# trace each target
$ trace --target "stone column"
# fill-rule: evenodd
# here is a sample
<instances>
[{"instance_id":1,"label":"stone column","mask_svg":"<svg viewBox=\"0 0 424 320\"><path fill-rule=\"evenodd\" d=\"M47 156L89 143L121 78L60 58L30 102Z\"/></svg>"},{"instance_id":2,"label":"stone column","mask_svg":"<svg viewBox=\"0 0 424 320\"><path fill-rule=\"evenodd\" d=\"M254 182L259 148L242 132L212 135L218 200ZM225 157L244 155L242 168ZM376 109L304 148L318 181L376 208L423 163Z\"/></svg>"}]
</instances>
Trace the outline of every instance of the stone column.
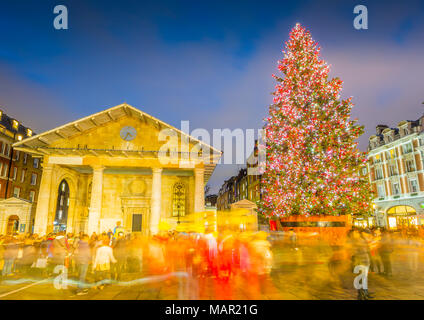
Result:
<instances>
[{"instance_id":1,"label":"stone column","mask_svg":"<svg viewBox=\"0 0 424 320\"><path fill-rule=\"evenodd\" d=\"M200 212L204 211L204 169L202 168L196 168L194 169L195 181L195 185L194 206L194 212Z\"/></svg>"},{"instance_id":2,"label":"stone column","mask_svg":"<svg viewBox=\"0 0 424 320\"><path fill-rule=\"evenodd\" d=\"M93 171L92 186L90 203L88 221L88 234L90 235L94 232L99 233L100 216L102 205L102 197L103 177L103 173L104 167L100 166L95 166L97 167L93 167Z\"/></svg>"},{"instance_id":3,"label":"stone column","mask_svg":"<svg viewBox=\"0 0 424 320\"><path fill-rule=\"evenodd\" d=\"M152 182L152 194L151 198L150 227L150 234L153 235L159 232L159 228L158 230L160 220L161 208L161 176L162 168L152 168L153 175Z\"/></svg>"},{"instance_id":4,"label":"stone column","mask_svg":"<svg viewBox=\"0 0 424 320\"><path fill-rule=\"evenodd\" d=\"M51 191L52 179L53 165L49 164L43 164L43 169L42 174L38 196L37 204L35 216L34 229L34 233L41 235L45 235L47 231L48 218L49 214L49 208Z\"/></svg>"}]
</instances>

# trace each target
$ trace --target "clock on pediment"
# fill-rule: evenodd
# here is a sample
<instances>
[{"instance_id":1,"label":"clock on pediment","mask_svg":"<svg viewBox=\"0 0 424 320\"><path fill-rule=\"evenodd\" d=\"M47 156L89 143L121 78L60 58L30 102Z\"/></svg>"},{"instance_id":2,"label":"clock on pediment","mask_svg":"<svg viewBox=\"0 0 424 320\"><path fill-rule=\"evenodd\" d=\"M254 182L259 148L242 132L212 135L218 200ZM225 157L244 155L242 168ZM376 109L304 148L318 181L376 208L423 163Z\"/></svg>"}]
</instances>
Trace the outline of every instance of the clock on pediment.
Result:
<instances>
[{"instance_id":1,"label":"clock on pediment","mask_svg":"<svg viewBox=\"0 0 424 320\"><path fill-rule=\"evenodd\" d=\"M136 138L137 132L135 128L130 126L126 126L122 128L120 132L120 136L123 140L128 141L130 141Z\"/></svg>"}]
</instances>

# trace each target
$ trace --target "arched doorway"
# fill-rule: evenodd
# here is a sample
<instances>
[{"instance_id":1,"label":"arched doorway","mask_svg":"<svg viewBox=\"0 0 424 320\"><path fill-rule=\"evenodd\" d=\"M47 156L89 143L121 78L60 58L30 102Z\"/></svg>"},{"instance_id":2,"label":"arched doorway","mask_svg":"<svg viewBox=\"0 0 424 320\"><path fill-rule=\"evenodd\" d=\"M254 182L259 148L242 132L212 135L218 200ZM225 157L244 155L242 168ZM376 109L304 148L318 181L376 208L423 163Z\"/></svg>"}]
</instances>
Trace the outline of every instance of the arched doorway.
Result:
<instances>
[{"instance_id":1,"label":"arched doorway","mask_svg":"<svg viewBox=\"0 0 424 320\"><path fill-rule=\"evenodd\" d=\"M18 231L19 229L19 217L16 215L12 215L8 217L7 225L6 234L12 234Z\"/></svg>"},{"instance_id":2,"label":"arched doorway","mask_svg":"<svg viewBox=\"0 0 424 320\"><path fill-rule=\"evenodd\" d=\"M56 205L56 209L55 218L53 223L54 227L53 231L55 232L62 231L66 231L67 225L68 214L69 204L69 199L70 193L69 186L66 180L64 178L59 185L57 201Z\"/></svg>"},{"instance_id":3,"label":"arched doorway","mask_svg":"<svg viewBox=\"0 0 424 320\"><path fill-rule=\"evenodd\" d=\"M418 222L416 211L413 207L404 205L395 206L388 209L387 213L388 221L388 225L390 229L407 228L417 226Z\"/></svg>"}]
</instances>

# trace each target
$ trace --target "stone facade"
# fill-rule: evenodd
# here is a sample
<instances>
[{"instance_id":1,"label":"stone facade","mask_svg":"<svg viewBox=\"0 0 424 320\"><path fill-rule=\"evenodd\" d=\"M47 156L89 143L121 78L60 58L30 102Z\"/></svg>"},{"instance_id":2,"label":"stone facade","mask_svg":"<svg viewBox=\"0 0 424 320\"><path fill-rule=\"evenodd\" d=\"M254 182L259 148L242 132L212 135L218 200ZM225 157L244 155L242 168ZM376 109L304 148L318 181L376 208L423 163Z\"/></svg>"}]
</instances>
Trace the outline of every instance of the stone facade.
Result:
<instances>
[{"instance_id":1,"label":"stone facade","mask_svg":"<svg viewBox=\"0 0 424 320\"><path fill-rule=\"evenodd\" d=\"M377 224L384 227L395 228L402 226L424 225L424 150L423 117L415 121L401 121L395 129L384 125L377 126L376 135L369 137L368 163L368 170L372 189L375 195L375 216Z\"/></svg>"},{"instance_id":2,"label":"stone facade","mask_svg":"<svg viewBox=\"0 0 424 320\"><path fill-rule=\"evenodd\" d=\"M17 120L10 117L0 109L0 234L13 233L22 233L31 232L37 203L37 199L41 176L41 169L38 158L33 158L30 154L13 149L13 143L32 136L34 132L29 128L24 126Z\"/></svg>"},{"instance_id":3,"label":"stone facade","mask_svg":"<svg viewBox=\"0 0 424 320\"><path fill-rule=\"evenodd\" d=\"M42 234L54 231L60 214L67 210L66 232L103 232L114 228L119 220L127 232L141 232L145 234L156 234L160 221L165 221L171 225L175 225L177 218L174 213L175 192L174 188L176 184L182 185L184 192L183 214L188 215L204 210L204 185L212 172L216 163L204 163L204 157L187 160L180 153L176 159L170 158L171 154L178 146L159 138L163 129L177 130L129 105L123 104L58 128L54 129L35 137L16 144L16 148L37 154L42 157L43 172L35 221L35 233ZM190 150L200 142L188 138ZM69 194L61 189L63 181L67 183ZM132 134L131 139L125 139L126 130ZM162 153L165 142L169 146L169 150ZM63 206L63 196L68 205Z\"/></svg>"}]
</instances>

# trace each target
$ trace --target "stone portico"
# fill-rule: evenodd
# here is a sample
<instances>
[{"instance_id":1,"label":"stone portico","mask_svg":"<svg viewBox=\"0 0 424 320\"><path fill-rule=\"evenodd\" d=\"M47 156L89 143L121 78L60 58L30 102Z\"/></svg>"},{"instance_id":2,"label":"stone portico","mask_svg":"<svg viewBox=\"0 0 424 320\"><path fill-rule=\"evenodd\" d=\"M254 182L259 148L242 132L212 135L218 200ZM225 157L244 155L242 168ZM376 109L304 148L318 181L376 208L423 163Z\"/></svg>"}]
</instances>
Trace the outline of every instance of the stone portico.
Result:
<instances>
[{"instance_id":1,"label":"stone portico","mask_svg":"<svg viewBox=\"0 0 424 320\"><path fill-rule=\"evenodd\" d=\"M204 211L204 186L212 173L220 156L221 152L187 135L165 123L127 104L123 104L40 134L15 144L15 148L42 158L43 171L35 217L34 233L43 234L59 230L74 232L98 233L114 228L118 220L128 232L140 232L147 235L158 233L160 221L165 221L174 226L180 217L192 215L196 212ZM185 140L190 157L181 150L181 145Z\"/></svg>"}]
</instances>

